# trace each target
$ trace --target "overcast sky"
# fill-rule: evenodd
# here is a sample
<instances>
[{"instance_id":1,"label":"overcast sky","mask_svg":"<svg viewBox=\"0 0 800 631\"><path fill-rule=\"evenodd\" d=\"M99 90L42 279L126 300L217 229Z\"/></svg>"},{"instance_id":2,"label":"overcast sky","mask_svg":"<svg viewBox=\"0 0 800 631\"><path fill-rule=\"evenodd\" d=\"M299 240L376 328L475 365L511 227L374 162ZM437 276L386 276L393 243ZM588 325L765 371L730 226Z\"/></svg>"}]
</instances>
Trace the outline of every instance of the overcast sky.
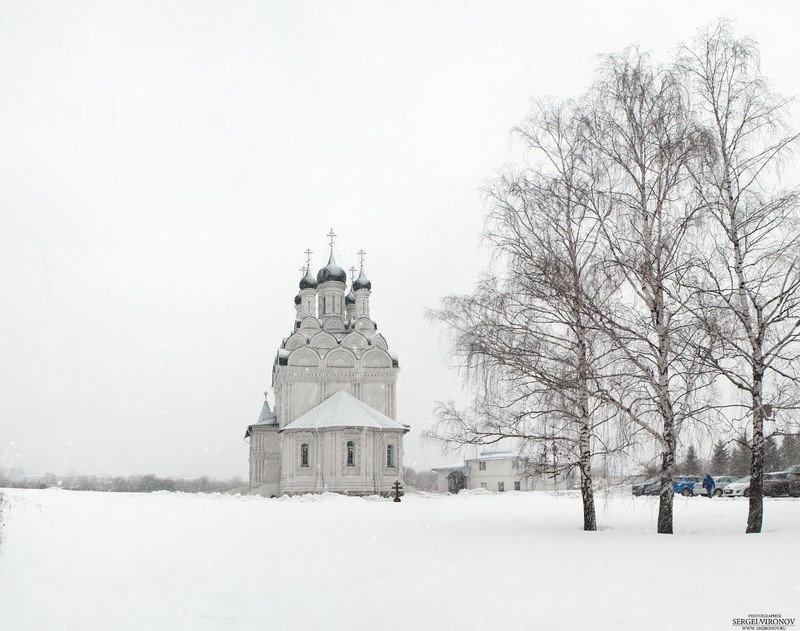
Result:
<instances>
[{"instance_id":1,"label":"overcast sky","mask_svg":"<svg viewBox=\"0 0 800 631\"><path fill-rule=\"evenodd\" d=\"M422 317L445 293L468 292L487 258L479 243L484 207L479 187L513 157L508 131L525 116L531 96L575 97L588 86L599 55L636 44L660 57L722 14L733 19L739 35L751 34L760 42L763 68L780 93L800 95L798 2L405 2L101 2L0 2L0 461L0 468L19 466L29 472L247 477L248 458L244 429L257 418L277 348L293 327L294 299L306 248L314 250L314 271L324 263L328 229L336 229L339 265L349 269L363 247L372 284L372 315L400 361L398 419L414 428L406 438L406 464L420 469L453 460L419 444L419 434L429 426L435 400L462 396L437 330Z\"/></svg>"}]
</instances>

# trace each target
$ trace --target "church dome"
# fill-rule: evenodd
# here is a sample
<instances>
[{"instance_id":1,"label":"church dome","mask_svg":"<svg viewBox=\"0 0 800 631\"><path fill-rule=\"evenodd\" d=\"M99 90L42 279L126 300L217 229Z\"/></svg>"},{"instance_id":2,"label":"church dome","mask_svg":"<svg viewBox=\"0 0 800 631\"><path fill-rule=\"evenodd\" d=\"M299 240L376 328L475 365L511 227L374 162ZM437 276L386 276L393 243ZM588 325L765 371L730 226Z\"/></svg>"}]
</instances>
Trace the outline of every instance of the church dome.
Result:
<instances>
[{"instance_id":1,"label":"church dome","mask_svg":"<svg viewBox=\"0 0 800 631\"><path fill-rule=\"evenodd\" d=\"M294 304L297 305L301 304L302 299L301 298L300 294L297 294L294 299Z\"/></svg>"},{"instance_id":2,"label":"church dome","mask_svg":"<svg viewBox=\"0 0 800 631\"><path fill-rule=\"evenodd\" d=\"M352 290L345 296L345 303L349 305L350 304L355 304L356 300L355 296Z\"/></svg>"},{"instance_id":3,"label":"church dome","mask_svg":"<svg viewBox=\"0 0 800 631\"><path fill-rule=\"evenodd\" d=\"M363 268L362 266L359 276L353 283L353 291L364 289L371 290L371 283L364 274Z\"/></svg>"},{"instance_id":4,"label":"church dome","mask_svg":"<svg viewBox=\"0 0 800 631\"><path fill-rule=\"evenodd\" d=\"M345 270L337 265L334 256L332 249L331 252L328 264L317 272L317 283L319 284L331 281L346 283L347 278Z\"/></svg>"},{"instance_id":5,"label":"church dome","mask_svg":"<svg viewBox=\"0 0 800 631\"><path fill-rule=\"evenodd\" d=\"M316 289L317 285L317 281L311 273L309 269L299 283L300 290L309 289Z\"/></svg>"}]
</instances>

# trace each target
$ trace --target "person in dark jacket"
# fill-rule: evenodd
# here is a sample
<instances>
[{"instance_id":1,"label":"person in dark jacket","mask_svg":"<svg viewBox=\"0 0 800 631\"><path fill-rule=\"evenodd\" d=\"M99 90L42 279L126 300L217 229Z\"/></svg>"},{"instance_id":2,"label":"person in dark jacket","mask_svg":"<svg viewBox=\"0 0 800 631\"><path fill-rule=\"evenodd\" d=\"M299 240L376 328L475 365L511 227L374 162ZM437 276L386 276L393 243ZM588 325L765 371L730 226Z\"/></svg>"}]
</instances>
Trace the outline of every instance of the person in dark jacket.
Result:
<instances>
[{"instance_id":1,"label":"person in dark jacket","mask_svg":"<svg viewBox=\"0 0 800 631\"><path fill-rule=\"evenodd\" d=\"M713 498L714 495L715 483L714 479L709 475L711 474L706 474L703 480L702 485L708 492L708 497Z\"/></svg>"}]
</instances>

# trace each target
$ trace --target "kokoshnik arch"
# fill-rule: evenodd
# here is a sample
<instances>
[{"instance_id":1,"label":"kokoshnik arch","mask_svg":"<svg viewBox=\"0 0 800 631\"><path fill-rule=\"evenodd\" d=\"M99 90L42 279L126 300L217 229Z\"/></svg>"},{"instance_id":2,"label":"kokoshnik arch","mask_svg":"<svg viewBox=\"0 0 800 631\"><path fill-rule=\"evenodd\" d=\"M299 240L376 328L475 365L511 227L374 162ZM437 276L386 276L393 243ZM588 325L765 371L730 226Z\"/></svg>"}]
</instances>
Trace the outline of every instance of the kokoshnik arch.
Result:
<instances>
[{"instance_id":1,"label":"kokoshnik arch","mask_svg":"<svg viewBox=\"0 0 800 631\"><path fill-rule=\"evenodd\" d=\"M403 437L410 427L396 420L396 382L399 366L397 355L389 350L387 342L370 316L371 283L364 274L364 250L359 251L360 271L357 278L351 267L351 288L347 293L347 274L336 262L334 254L335 233L331 229L329 261L314 277L311 273L311 251L306 249L306 260L295 301L295 320L292 334L283 340L273 364L274 413L270 408L265 391L265 400L257 422L248 426L245 436L250 442L250 489L264 495L334 492L357 495L389 494L395 481L402 478Z\"/></svg>"}]
</instances>

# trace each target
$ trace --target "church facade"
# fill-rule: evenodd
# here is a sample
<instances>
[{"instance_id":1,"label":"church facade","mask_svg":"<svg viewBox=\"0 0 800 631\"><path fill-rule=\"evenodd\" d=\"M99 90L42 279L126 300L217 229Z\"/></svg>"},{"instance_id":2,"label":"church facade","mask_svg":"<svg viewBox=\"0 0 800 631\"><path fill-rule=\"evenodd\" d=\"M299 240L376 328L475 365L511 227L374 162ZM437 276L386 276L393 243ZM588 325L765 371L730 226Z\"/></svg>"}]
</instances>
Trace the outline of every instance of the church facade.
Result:
<instances>
[{"instance_id":1,"label":"church facade","mask_svg":"<svg viewBox=\"0 0 800 631\"><path fill-rule=\"evenodd\" d=\"M410 427L397 421L396 386L399 363L370 314L371 283L365 276L363 254L358 278L352 267L349 292L346 272L336 264L332 230L329 261L314 277L311 273L310 250L296 297L293 332L281 343L273 365L274 412L270 407L266 397L258 420L247 427L246 436L250 445L250 487L252 491L269 496L288 494L334 492L357 495L388 494L396 480L402 480L403 437Z\"/></svg>"}]
</instances>

